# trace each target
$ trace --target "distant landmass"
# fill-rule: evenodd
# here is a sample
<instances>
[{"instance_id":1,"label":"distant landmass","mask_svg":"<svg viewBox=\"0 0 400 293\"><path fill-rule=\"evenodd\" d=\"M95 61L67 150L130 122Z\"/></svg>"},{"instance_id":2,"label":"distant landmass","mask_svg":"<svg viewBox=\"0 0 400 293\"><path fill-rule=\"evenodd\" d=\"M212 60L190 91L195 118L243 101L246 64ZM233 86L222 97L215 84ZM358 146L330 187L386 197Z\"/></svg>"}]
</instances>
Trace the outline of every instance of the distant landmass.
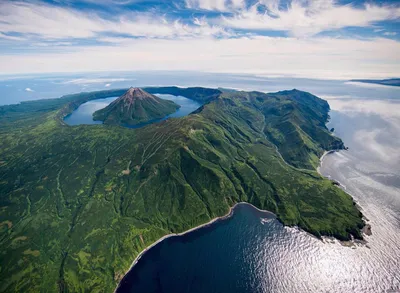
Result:
<instances>
[{"instance_id":1,"label":"distant landmass","mask_svg":"<svg viewBox=\"0 0 400 293\"><path fill-rule=\"evenodd\" d=\"M394 78L392 79L375 80L365 79L357 79L349 80L353 82L358 82L367 83L384 85L391 86L400 86L400 78Z\"/></svg>"},{"instance_id":2,"label":"distant landmass","mask_svg":"<svg viewBox=\"0 0 400 293\"><path fill-rule=\"evenodd\" d=\"M161 99L139 88L135 88L131 87L128 91L103 109L94 112L92 119L102 121L106 124L118 124L135 125L162 118L176 111L180 106L172 101Z\"/></svg>"},{"instance_id":3,"label":"distant landmass","mask_svg":"<svg viewBox=\"0 0 400 293\"><path fill-rule=\"evenodd\" d=\"M188 116L168 119L142 128L132 129L115 125L90 125L68 126L63 119L84 103L91 100L124 95L128 89L123 89L74 94L55 99L32 101L0 107L0 292L113 292L137 255L151 244L167 234L182 232L224 215L238 202L248 202L261 209L272 211L284 225L297 226L317 237L328 235L343 240L362 237L360 230L364 225L361 213L350 196L316 171L324 151L343 149L344 143L325 127L330 107L327 102L309 93L293 90L272 93L232 91L202 88L154 87L141 90L129 89L127 101L124 97L104 112L103 119L118 123L134 117L132 110L120 115L114 112L124 110L125 103L139 103L148 110L143 101L149 98L145 92L183 96L201 103L201 107Z\"/></svg>"}]
</instances>

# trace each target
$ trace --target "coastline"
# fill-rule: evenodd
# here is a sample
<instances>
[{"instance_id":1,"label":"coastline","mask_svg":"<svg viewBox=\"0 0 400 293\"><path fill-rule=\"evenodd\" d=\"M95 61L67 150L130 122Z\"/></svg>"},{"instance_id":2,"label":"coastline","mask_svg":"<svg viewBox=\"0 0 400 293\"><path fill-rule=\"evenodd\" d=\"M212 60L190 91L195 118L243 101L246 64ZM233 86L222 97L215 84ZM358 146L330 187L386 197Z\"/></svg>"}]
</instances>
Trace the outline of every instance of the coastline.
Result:
<instances>
[{"instance_id":1,"label":"coastline","mask_svg":"<svg viewBox=\"0 0 400 293\"><path fill-rule=\"evenodd\" d=\"M142 250L136 257L129 268L125 273L122 279L118 283L117 287L115 288L114 293L116 293L121 283L126 276L133 268L137 264L144 254L159 243L171 237L181 236L202 228L207 227L221 220L229 219L233 214L234 210L238 205L243 204L249 205L253 208L259 212L272 214L283 226L298 229L306 233L311 236L324 242L324 238L331 238L329 237L323 237L319 238L316 236L304 230L297 226L288 226L281 222L278 218L273 212L265 210L260 209L250 203L246 202L236 202L233 206L229 207L229 210L227 214L223 216L217 217L208 222L189 229L180 233L173 233L165 235ZM332 154L340 150L328 150L330 151L325 151L319 159L319 164L317 168L317 172L323 177L331 181L331 179L323 175L320 171L320 167L322 166L323 160L327 155ZM345 241L338 240L340 244L346 246L350 246L354 245L353 240ZM337 187L344 189L346 193L346 187L341 184ZM358 205L352 194L348 193L356 204ZM280 156L280 154L277 148L276 150ZM285 163L289 165L286 161L282 159ZM361 207L358 209L361 210Z\"/></svg>"},{"instance_id":2,"label":"coastline","mask_svg":"<svg viewBox=\"0 0 400 293\"><path fill-rule=\"evenodd\" d=\"M325 156L329 153L328 151L324 151L323 155L321 156L319 160L319 164L317 168L317 172L322 176L323 176L320 171L320 167L322 166L322 162Z\"/></svg>"},{"instance_id":3,"label":"coastline","mask_svg":"<svg viewBox=\"0 0 400 293\"><path fill-rule=\"evenodd\" d=\"M317 169L317 172L323 177L329 180L334 183L336 183L337 187L341 189L345 192L350 195L352 199L358 210L362 213L363 210L362 206L359 203L355 198L353 194L347 190L347 187L339 181L337 180L332 180L330 175L326 176L321 173L320 169L323 163L323 160L327 155L342 151L347 149L342 149L344 150L335 150L325 151L323 155L321 156L319 165ZM369 220L362 214L362 218L364 223L364 227L359 230L365 235L368 236L372 235L371 228L372 228L370 224L368 222ZM364 244L368 242L364 239L361 240L353 239L352 240L344 241L339 240L339 244L340 243L345 246L349 246L349 244L351 244L350 246L354 244L354 242L358 242Z\"/></svg>"},{"instance_id":4,"label":"coastline","mask_svg":"<svg viewBox=\"0 0 400 293\"><path fill-rule=\"evenodd\" d=\"M267 210L263 210L258 208L251 204L246 202L238 202L229 208L229 210L227 214L213 219L208 222L189 229L180 233L172 233L165 235L145 248L136 256L128 270L124 273L123 278L119 281L117 286L113 292L116 293L122 281L138 262L144 254L150 250L150 249L164 240L170 238L170 237L181 236L202 228L207 227L218 221L223 220L230 218L233 214L234 210L238 205L243 204L249 205L253 208L259 212L272 214L282 225L293 228L298 229L306 233L311 236L324 242L324 237L319 238L312 234L302 229L297 226L288 226L281 222L276 215L272 212ZM328 155L336 152L339 150L331 150L325 151L319 160L319 165L317 168L317 172L323 177L329 180L331 180L320 172L320 168L323 162L323 159ZM343 241L338 240L342 245L347 243L351 243L355 240ZM354 197L350 194L354 202L357 203L354 199ZM341 184L338 188L344 188ZM278 154L280 155L279 151L277 150ZM283 160L286 164L288 163Z\"/></svg>"},{"instance_id":5,"label":"coastline","mask_svg":"<svg viewBox=\"0 0 400 293\"><path fill-rule=\"evenodd\" d=\"M202 224L180 233L171 233L164 236L159 239L148 246L139 253L133 261L129 268L124 274L123 278L119 281L117 286L113 292L116 293L122 281L135 265L136 265L143 255L153 247L161 242L166 239L177 236L182 236L189 233L202 228L207 227L214 223L218 221L223 220L230 218L233 214L234 210L238 205L242 204L249 205L253 208L259 212L266 213L270 214L277 218L273 212L265 210L260 209L249 203L245 202L239 202L231 206L227 214L213 219L206 223Z\"/></svg>"},{"instance_id":6,"label":"coastline","mask_svg":"<svg viewBox=\"0 0 400 293\"><path fill-rule=\"evenodd\" d=\"M322 166L323 160L327 155L332 154L341 150L330 150L328 151L324 151L323 155L320 157L319 162L319 166L317 168L317 172L322 176L325 178L329 179L330 181L330 178L326 177L322 174L321 175L320 168Z\"/></svg>"}]
</instances>

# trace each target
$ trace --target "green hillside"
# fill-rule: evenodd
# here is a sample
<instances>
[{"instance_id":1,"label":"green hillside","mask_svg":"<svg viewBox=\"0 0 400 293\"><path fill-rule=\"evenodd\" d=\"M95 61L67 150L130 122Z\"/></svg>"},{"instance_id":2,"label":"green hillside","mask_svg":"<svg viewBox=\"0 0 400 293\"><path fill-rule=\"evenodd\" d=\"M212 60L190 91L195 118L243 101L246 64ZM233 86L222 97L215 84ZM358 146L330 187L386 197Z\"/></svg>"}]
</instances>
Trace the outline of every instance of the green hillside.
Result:
<instances>
[{"instance_id":1,"label":"green hillside","mask_svg":"<svg viewBox=\"0 0 400 293\"><path fill-rule=\"evenodd\" d=\"M350 196L314 171L324 150L343 148L343 142L329 133L325 126L329 109L328 103L308 93L295 90L268 94L257 92L236 92L222 93L217 90L198 88L185 89L170 87L144 89L151 93L167 93L186 96L204 103L202 107L189 116L168 120L136 129L132 129L111 125L91 125L67 126L61 119L87 100L122 95L127 89L72 95L58 99L29 102L0 108L0 292L112 292L137 255L147 246L166 234L183 231L225 214L234 203L244 201L277 214L279 220L286 225L296 225L317 236L329 235L348 240L351 234L361 239L362 219Z\"/></svg>"}]
</instances>

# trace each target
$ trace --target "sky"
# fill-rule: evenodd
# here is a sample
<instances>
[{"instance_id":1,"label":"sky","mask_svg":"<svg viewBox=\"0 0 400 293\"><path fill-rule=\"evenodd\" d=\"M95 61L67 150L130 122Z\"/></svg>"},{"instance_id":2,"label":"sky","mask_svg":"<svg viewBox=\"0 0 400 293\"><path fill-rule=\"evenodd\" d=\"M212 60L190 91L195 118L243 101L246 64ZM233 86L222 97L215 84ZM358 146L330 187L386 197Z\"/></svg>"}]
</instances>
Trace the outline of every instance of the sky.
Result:
<instances>
[{"instance_id":1,"label":"sky","mask_svg":"<svg viewBox=\"0 0 400 293\"><path fill-rule=\"evenodd\" d=\"M152 0L46 0L14 1L0 0L0 74L14 74L68 72L168 70L253 74L264 76L281 76L334 79L400 77L400 1L357 0L353 1L335 0Z\"/></svg>"}]
</instances>

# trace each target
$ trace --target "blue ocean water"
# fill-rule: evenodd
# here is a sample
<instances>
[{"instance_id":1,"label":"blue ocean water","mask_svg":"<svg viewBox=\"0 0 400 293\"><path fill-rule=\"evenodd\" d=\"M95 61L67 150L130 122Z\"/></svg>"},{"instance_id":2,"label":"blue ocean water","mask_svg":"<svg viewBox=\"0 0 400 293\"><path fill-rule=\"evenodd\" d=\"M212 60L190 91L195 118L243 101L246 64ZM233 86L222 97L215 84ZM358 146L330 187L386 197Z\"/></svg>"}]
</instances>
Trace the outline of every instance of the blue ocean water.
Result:
<instances>
[{"instance_id":1,"label":"blue ocean water","mask_svg":"<svg viewBox=\"0 0 400 293\"><path fill-rule=\"evenodd\" d=\"M248 249L259 249L260 241L267 243L278 236L280 225L273 214L260 211L247 204L238 204L234 210L234 216L230 217L189 233L183 236L171 237L166 239L151 249L121 283L120 287L117 292L218 292L256 292L263 282L252 274L257 268L258 264L248 257Z\"/></svg>"}]
</instances>

